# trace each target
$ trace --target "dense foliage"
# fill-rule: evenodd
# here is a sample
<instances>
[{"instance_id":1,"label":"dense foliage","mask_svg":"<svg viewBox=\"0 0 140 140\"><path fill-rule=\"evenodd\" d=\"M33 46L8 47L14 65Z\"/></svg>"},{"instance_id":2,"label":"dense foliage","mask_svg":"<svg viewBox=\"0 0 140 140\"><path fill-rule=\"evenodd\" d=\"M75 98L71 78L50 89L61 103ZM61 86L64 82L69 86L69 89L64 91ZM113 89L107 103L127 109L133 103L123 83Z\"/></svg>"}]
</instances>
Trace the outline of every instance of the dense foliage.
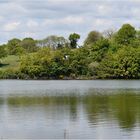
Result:
<instances>
[{"instance_id":1,"label":"dense foliage","mask_svg":"<svg viewBox=\"0 0 140 140\"><path fill-rule=\"evenodd\" d=\"M124 24L118 31L114 32L110 30L106 31L106 33L101 33L97 31L91 31L88 35L84 42L83 46L78 46L78 40L80 39L80 35L76 33L70 34L68 40L60 36L50 36L42 40L35 40L31 38L26 38L22 40L16 38L9 40L7 44L0 46L0 78L26 79L96 79L100 78L117 79L140 79L140 31L135 29L134 27L128 24ZM8 55L14 55L19 57L19 63L18 67L3 68L5 67L5 63L1 60Z\"/></svg>"}]
</instances>

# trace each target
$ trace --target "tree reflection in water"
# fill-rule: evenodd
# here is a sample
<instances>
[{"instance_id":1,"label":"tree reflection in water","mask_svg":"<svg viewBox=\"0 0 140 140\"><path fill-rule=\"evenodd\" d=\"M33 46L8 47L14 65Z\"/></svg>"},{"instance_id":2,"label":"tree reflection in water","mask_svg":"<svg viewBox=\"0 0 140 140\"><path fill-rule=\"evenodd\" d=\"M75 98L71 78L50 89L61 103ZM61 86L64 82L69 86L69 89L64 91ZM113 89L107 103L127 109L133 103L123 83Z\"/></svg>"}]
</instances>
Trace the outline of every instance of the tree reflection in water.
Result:
<instances>
[{"instance_id":1,"label":"tree reflection in water","mask_svg":"<svg viewBox=\"0 0 140 140\"><path fill-rule=\"evenodd\" d=\"M52 109L57 107L59 113L59 109L62 109L61 107L63 106L63 111L69 112L70 118L73 122L78 120L79 108L83 107L82 108L88 119L90 126L95 125L101 121L105 120L110 121L117 121L119 125L122 129L129 130L133 129L135 127L136 123L140 123L140 95L138 92L137 94L133 93L121 92L113 94L99 94L91 93L91 92L85 96L75 96L72 94L73 96L62 96L64 97L58 96L54 96L30 97L26 96L22 97L14 97L0 98L0 105L4 104L8 104L9 109L15 107L24 108L32 106L39 106L43 107L46 112L48 111L46 107L48 106L52 106ZM56 110L51 110L54 111Z\"/></svg>"}]
</instances>

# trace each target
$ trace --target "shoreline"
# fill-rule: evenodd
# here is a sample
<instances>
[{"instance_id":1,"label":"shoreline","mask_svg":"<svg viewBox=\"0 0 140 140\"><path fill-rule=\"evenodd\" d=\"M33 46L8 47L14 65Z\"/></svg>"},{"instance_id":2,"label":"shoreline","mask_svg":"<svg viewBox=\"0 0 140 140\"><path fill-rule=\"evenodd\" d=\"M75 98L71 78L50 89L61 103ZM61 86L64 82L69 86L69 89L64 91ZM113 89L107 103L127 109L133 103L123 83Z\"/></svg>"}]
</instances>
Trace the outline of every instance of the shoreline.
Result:
<instances>
[{"instance_id":1,"label":"shoreline","mask_svg":"<svg viewBox=\"0 0 140 140\"><path fill-rule=\"evenodd\" d=\"M73 79L12 79L6 78L8 79L0 79L0 81L3 80L19 80L23 81L21 80L29 81L33 81L31 80L36 81L73 81L73 80L78 81L82 81L95 80L93 81L104 80L102 81L107 80L140 80L140 79L121 79L123 78L119 79L90 79L92 78L88 79L77 79L79 78Z\"/></svg>"}]
</instances>

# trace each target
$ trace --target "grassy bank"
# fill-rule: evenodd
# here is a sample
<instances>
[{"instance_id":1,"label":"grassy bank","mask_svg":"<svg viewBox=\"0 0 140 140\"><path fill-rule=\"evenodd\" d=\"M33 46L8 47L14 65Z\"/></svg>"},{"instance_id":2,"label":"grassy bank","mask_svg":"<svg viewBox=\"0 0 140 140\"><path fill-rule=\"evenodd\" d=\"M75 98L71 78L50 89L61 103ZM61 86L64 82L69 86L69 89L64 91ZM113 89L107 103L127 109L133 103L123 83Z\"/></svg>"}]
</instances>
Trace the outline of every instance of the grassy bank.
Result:
<instances>
[{"instance_id":1,"label":"grassy bank","mask_svg":"<svg viewBox=\"0 0 140 140\"><path fill-rule=\"evenodd\" d=\"M1 59L0 62L0 79L18 79L18 76L16 76L19 70L19 66L20 62L19 61L19 57L14 55L9 55L6 57Z\"/></svg>"},{"instance_id":2,"label":"grassy bank","mask_svg":"<svg viewBox=\"0 0 140 140\"><path fill-rule=\"evenodd\" d=\"M9 55L6 57L1 59L0 70L14 69L17 68L15 69L19 68L19 57L14 55Z\"/></svg>"}]
</instances>

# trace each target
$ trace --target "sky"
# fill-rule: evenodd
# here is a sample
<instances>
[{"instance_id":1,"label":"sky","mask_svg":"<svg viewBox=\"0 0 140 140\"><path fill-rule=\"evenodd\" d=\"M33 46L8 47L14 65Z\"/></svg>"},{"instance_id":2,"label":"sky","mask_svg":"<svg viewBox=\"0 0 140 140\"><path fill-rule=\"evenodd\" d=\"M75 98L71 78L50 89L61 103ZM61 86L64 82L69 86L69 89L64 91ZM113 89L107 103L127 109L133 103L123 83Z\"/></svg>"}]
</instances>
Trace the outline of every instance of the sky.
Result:
<instances>
[{"instance_id":1,"label":"sky","mask_svg":"<svg viewBox=\"0 0 140 140\"><path fill-rule=\"evenodd\" d=\"M140 0L0 0L0 44L6 43L9 40L13 38L18 38L22 39L26 37L32 37L36 39L41 39L45 38L50 35L56 35L63 36L68 39L68 35L75 32L80 34L81 38L80 42L82 43L90 31L95 30L102 32L105 30L110 29L116 30L120 28L124 23L129 23L138 28L140 27Z\"/></svg>"}]
</instances>

